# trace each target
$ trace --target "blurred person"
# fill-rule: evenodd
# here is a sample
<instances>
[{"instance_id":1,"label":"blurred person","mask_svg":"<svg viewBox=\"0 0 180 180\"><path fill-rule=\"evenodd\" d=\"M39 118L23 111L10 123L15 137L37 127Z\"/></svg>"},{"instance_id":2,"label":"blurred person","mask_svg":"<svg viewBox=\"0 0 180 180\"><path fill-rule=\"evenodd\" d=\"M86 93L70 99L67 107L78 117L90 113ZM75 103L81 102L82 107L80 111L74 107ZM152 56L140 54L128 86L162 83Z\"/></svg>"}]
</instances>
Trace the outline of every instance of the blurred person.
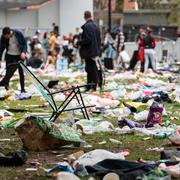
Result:
<instances>
[{"instance_id":1,"label":"blurred person","mask_svg":"<svg viewBox=\"0 0 180 180\"><path fill-rule=\"evenodd\" d=\"M41 44L37 44L35 47L35 57L42 60L43 62L45 57L44 50Z\"/></svg>"},{"instance_id":2,"label":"blurred person","mask_svg":"<svg viewBox=\"0 0 180 180\"><path fill-rule=\"evenodd\" d=\"M69 44L72 44L73 42L73 34L71 33L69 33L67 37L67 38L69 42Z\"/></svg>"},{"instance_id":3,"label":"blurred person","mask_svg":"<svg viewBox=\"0 0 180 180\"><path fill-rule=\"evenodd\" d=\"M35 36L37 36L39 41L40 41L41 32L42 31L38 30L35 32Z\"/></svg>"},{"instance_id":4,"label":"blurred person","mask_svg":"<svg viewBox=\"0 0 180 180\"><path fill-rule=\"evenodd\" d=\"M69 63L74 63L75 51L74 52L73 39L73 34L71 33L69 33L67 39L68 37L68 49L69 55L68 60L69 58Z\"/></svg>"},{"instance_id":5,"label":"blurred person","mask_svg":"<svg viewBox=\"0 0 180 180\"><path fill-rule=\"evenodd\" d=\"M5 57L6 65L6 72L4 77L0 82L0 86L4 86L8 91L9 87L9 82L11 78L14 74L18 68L20 80L21 92L25 92L24 81L24 75L23 70L19 64L18 65L18 61L24 61L26 58L27 48L27 44L23 34L19 31L14 29L12 29L9 27L4 27L2 31L2 34L0 42L0 61L3 53L5 49L6 51Z\"/></svg>"},{"instance_id":6,"label":"blurred person","mask_svg":"<svg viewBox=\"0 0 180 180\"><path fill-rule=\"evenodd\" d=\"M62 46L68 46L69 42L67 37L64 35L63 34L62 41Z\"/></svg>"},{"instance_id":7,"label":"blurred person","mask_svg":"<svg viewBox=\"0 0 180 180\"><path fill-rule=\"evenodd\" d=\"M35 50L35 46L38 44L40 44L40 42L38 38L38 36L34 35L32 38L32 39L29 45L30 45L30 46L31 53L32 57Z\"/></svg>"},{"instance_id":8,"label":"blurred person","mask_svg":"<svg viewBox=\"0 0 180 180\"><path fill-rule=\"evenodd\" d=\"M135 41L137 44L140 38L141 40L142 36L145 36L146 32L144 25L143 27L142 25L139 29L139 31L135 36Z\"/></svg>"},{"instance_id":9,"label":"blurred person","mask_svg":"<svg viewBox=\"0 0 180 180\"><path fill-rule=\"evenodd\" d=\"M51 50L48 55L47 61L44 67L44 72L48 71L49 67L53 67L55 71L55 67L57 58L57 56L55 49L54 51L51 52Z\"/></svg>"},{"instance_id":10,"label":"blurred person","mask_svg":"<svg viewBox=\"0 0 180 180\"><path fill-rule=\"evenodd\" d=\"M114 30L113 30L116 35L115 43L116 45L117 56L116 65L118 65L119 64L121 60L120 53L124 47L125 38L124 34L121 30L120 27L115 27Z\"/></svg>"},{"instance_id":11,"label":"blurred person","mask_svg":"<svg viewBox=\"0 0 180 180\"><path fill-rule=\"evenodd\" d=\"M128 54L125 49L125 46L123 46L119 55L121 60L121 66L125 69L126 69L130 61L130 58Z\"/></svg>"},{"instance_id":12,"label":"blurred person","mask_svg":"<svg viewBox=\"0 0 180 180\"><path fill-rule=\"evenodd\" d=\"M81 40L77 42L77 46L78 44L80 47L80 56L85 59L85 69L87 73L87 84L92 83L94 83L94 85L90 86L86 86L86 90L84 91L90 91L88 90L96 91L97 86L99 82L98 68L97 67L96 62L96 58L101 55L99 54L101 53L100 50L101 44L100 31L99 27L96 25L92 18L91 13L90 11L85 11L84 14L84 18L86 22L81 28L83 29Z\"/></svg>"},{"instance_id":13,"label":"blurred person","mask_svg":"<svg viewBox=\"0 0 180 180\"><path fill-rule=\"evenodd\" d=\"M54 48L56 52L57 56L59 54L61 47L61 40L62 42L60 35L56 32L54 32L56 38L55 41L55 46L54 44L55 47Z\"/></svg>"},{"instance_id":14,"label":"blurred person","mask_svg":"<svg viewBox=\"0 0 180 180\"><path fill-rule=\"evenodd\" d=\"M78 41L81 39L81 35L80 28L78 27L76 27L74 36L73 37L73 43L75 40Z\"/></svg>"},{"instance_id":15,"label":"blurred person","mask_svg":"<svg viewBox=\"0 0 180 180\"><path fill-rule=\"evenodd\" d=\"M48 59L50 65L51 64L55 65L56 63L57 55L56 51L52 51L54 52L50 52L48 55Z\"/></svg>"},{"instance_id":16,"label":"blurred person","mask_svg":"<svg viewBox=\"0 0 180 180\"><path fill-rule=\"evenodd\" d=\"M27 60L26 64L27 66L31 66L33 68L39 68L43 65L41 64L45 64L45 50L43 49L41 44L37 44L36 46L35 44L35 48L34 51L33 56L32 56Z\"/></svg>"},{"instance_id":17,"label":"blurred person","mask_svg":"<svg viewBox=\"0 0 180 180\"><path fill-rule=\"evenodd\" d=\"M144 45L144 37L146 36L145 31L144 25L143 27L142 25L139 29L139 31L137 35L135 37L135 41L138 46L138 49L134 51L130 61L130 66L129 64L128 70L134 70L135 67L139 59L140 62L141 60L141 64L140 71L143 72L144 72L144 59L143 55L144 56L142 53L141 59L138 53L141 53L138 51L142 51L143 53L143 49L140 50L140 48L144 46L143 43ZM143 58L142 60L142 56Z\"/></svg>"},{"instance_id":18,"label":"blurred person","mask_svg":"<svg viewBox=\"0 0 180 180\"><path fill-rule=\"evenodd\" d=\"M53 52L55 49L55 44L56 38L55 33L56 32L52 31L50 33L49 45L50 43L50 52Z\"/></svg>"},{"instance_id":19,"label":"blurred person","mask_svg":"<svg viewBox=\"0 0 180 180\"><path fill-rule=\"evenodd\" d=\"M104 40L104 45L108 45L109 44L113 45L115 43L114 40L111 35L110 32L106 32Z\"/></svg>"},{"instance_id":20,"label":"blurred person","mask_svg":"<svg viewBox=\"0 0 180 180\"><path fill-rule=\"evenodd\" d=\"M114 61L116 57L117 53L116 52L116 48L114 46L115 42L110 33L108 31L105 35L103 50L104 58L104 64L107 69L113 69L114 65Z\"/></svg>"},{"instance_id":21,"label":"blurred person","mask_svg":"<svg viewBox=\"0 0 180 180\"><path fill-rule=\"evenodd\" d=\"M124 33L122 32L120 28L116 28L118 29L115 29L115 33L117 33L116 38L116 47L118 52L120 52L122 49L124 45L125 39Z\"/></svg>"},{"instance_id":22,"label":"blurred person","mask_svg":"<svg viewBox=\"0 0 180 180\"><path fill-rule=\"evenodd\" d=\"M53 32L57 32L55 33L59 34L59 26L55 24L57 23L53 22L52 24L53 28Z\"/></svg>"},{"instance_id":23,"label":"blurred person","mask_svg":"<svg viewBox=\"0 0 180 180\"><path fill-rule=\"evenodd\" d=\"M67 58L68 62L69 65L71 63L74 62L73 55L73 49L74 51L73 46L69 41L69 37L67 36L63 36L62 44L62 48L61 55L63 54L63 56Z\"/></svg>"},{"instance_id":24,"label":"blurred person","mask_svg":"<svg viewBox=\"0 0 180 180\"><path fill-rule=\"evenodd\" d=\"M94 85L90 86L86 86L86 91L88 91L92 89L94 91L96 91L97 85L99 83L99 79L98 70L96 63L96 59L99 55L100 57L100 51L101 43L100 30L96 23L92 20L91 12L89 11L85 11L84 14L84 18L86 22L81 28L83 29L81 40L77 42L77 46L78 44L80 47L80 56L85 59L85 69L87 73L87 84L92 83L94 83Z\"/></svg>"},{"instance_id":25,"label":"blurred person","mask_svg":"<svg viewBox=\"0 0 180 180\"><path fill-rule=\"evenodd\" d=\"M151 28L148 27L147 30L146 37L144 39L144 56L145 60L144 67L144 71L147 72L147 70L149 67L150 66L154 72L155 70L156 72L156 64L155 53L154 49L156 46L156 44L155 37L154 37L152 32L153 32Z\"/></svg>"},{"instance_id":26,"label":"blurred person","mask_svg":"<svg viewBox=\"0 0 180 180\"><path fill-rule=\"evenodd\" d=\"M76 29L76 32L73 37L73 45L75 49L75 63L80 64L80 63L83 64L82 60L80 56L79 50L79 46L76 46L76 44L79 40L80 42L81 36L80 28L78 26Z\"/></svg>"},{"instance_id":27,"label":"blurred person","mask_svg":"<svg viewBox=\"0 0 180 180\"><path fill-rule=\"evenodd\" d=\"M48 32L45 32L43 36L42 45L45 51L45 55L47 59L47 57L50 49L49 36Z\"/></svg>"},{"instance_id":28,"label":"blurred person","mask_svg":"<svg viewBox=\"0 0 180 180\"><path fill-rule=\"evenodd\" d=\"M145 29L141 28L140 28L139 32L140 32L136 38L137 38L136 41L136 42L138 45L137 58L136 56L137 61L135 62L140 61L141 65L140 64L141 68L140 66L140 72L143 73L144 71L144 64L145 60L144 49L144 41L146 37Z\"/></svg>"}]
</instances>

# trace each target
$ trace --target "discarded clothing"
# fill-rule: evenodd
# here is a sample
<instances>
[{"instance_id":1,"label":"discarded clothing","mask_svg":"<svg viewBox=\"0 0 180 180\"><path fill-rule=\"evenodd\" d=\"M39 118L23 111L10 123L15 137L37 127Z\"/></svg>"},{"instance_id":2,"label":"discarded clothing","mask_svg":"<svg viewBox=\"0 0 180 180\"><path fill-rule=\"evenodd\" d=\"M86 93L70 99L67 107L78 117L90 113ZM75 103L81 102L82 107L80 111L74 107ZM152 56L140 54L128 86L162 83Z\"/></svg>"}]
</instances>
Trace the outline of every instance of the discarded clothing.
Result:
<instances>
[{"instance_id":1,"label":"discarded clothing","mask_svg":"<svg viewBox=\"0 0 180 180\"><path fill-rule=\"evenodd\" d=\"M168 166L164 163L161 163L158 168L161 170L163 170L167 172L169 174L174 177L180 177L180 163L176 164L177 165L172 165Z\"/></svg>"},{"instance_id":2,"label":"discarded clothing","mask_svg":"<svg viewBox=\"0 0 180 180\"><path fill-rule=\"evenodd\" d=\"M15 94L16 99L22 100L31 99L31 95L27 93L22 93L20 94Z\"/></svg>"},{"instance_id":3,"label":"discarded clothing","mask_svg":"<svg viewBox=\"0 0 180 180\"><path fill-rule=\"evenodd\" d=\"M61 162L63 163L58 163L58 164L48 171L46 173L47 176L55 176L59 173L57 172L66 172L73 173L74 172L71 166L66 162Z\"/></svg>"},{"instance_id":4,"label":"discarded clothing","mask_svg":"<svg viewBox=\"0 0 180 180\"><path fill-rule=\"evenodd\" d=\"M127 125L130 129L131 128L139 127L140 128L144 126L140 124L140 123L129 120L123 119L119 119L118 122L119 127L122 127Z\"/></svg>"}]
</instances>

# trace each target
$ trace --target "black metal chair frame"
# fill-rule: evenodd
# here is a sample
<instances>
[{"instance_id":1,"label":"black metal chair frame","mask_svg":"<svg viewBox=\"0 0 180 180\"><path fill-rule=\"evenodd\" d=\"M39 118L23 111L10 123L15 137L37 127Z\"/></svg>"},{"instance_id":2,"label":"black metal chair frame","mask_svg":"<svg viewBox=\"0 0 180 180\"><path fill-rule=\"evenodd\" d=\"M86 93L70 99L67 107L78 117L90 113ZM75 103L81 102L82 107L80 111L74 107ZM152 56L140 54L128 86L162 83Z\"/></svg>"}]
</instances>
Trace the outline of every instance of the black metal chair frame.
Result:
<instances>
[{"instance_id":1,"label":"black metal chair frame","mask_svg":"<svg viewBox=\"0 0 180 180\"><path fill-rule=\"evenodd\" d=\"M86 108L92 107L94 106L85 106L85 104L81 93L80 88L85 87L88 85L74 86L73 87L66 89L60 90L56 92L51 93L49 89L37 78L33 72L29 70L29 69L23 62L19 62L20 66L28 72L27 74L29 77L28 73L33 77L36 81L37 82L43 87L44 93L50 97L53 103L53 105L46 99L51 107L53 111L53 112L49 120L51 121L55 121L57 117L59 117L63 111L64 112L78 110L80 109L85 119L89 119L89 116ZM57 105L54 99L53 95L60 93L66 93L64 92L69 92L69 94L66 98L61 104L62 105L58 106ZM80 106L70 108L66 108L73 99L76 99L79 105ZM93 84L88 84L91 85Z\"/></svg>"}]
</instances>

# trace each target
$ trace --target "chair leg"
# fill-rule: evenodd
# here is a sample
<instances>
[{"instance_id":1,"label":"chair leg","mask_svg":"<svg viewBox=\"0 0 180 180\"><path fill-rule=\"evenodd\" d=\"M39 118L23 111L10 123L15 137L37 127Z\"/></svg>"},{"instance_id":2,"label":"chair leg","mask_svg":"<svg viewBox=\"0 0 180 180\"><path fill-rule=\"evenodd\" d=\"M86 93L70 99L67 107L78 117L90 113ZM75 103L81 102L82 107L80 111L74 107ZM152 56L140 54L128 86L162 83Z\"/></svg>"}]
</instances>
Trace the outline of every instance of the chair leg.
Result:
<instances>
[{"instance_id":1,"label":"chair leg","mask_svg":"<svg viewBox=\"0 0 180 180\"><path fill-rule=\"evenodd\" d=\"M86 105L85 107L84 101L81 94L80 89L81 88L77 87L78 89L78 93L81 99L82 104L85 111L86 117L89 121L89 116L87 112Z\"/></svg>"},{"instance_id":2,"label":"chair leg","mask_svg":"<svg viewBox=\"0 0 180 180\"><path fill-rule=\"evenodd\" d=\"M84 102L83 99L82 95L81 94L80 89L77 85L77 87L73 88L69 95L68 96L65 100L60 106L57 111L55 116L53 115L52 114L51 120L54 121L55 121L55 120L63 111L67 111L66 108L73 99L76 98L77 101L80 106L83 106L78 109L81 109L82 115L83 113L84 118L89 120L89 116ZM76 107L75 109L77 109ZM73 111L73 108L72 109Z\"/></svg>"},{"instance_id":3,"label":"chair leg","mask_svg":"<svg viewBox=\"0 0 180 180\"><path fill-rule=\"evenodd\" d=\"M74 92L76 99L80 106L81 104L81 103L78 97L77 93L80 93L78 92L79 91L75 92L75 89ZM86 119L86 113L85 113L83 108L81 108L81 111L85 119ZM79 90L79 89L78 88L78 90Z\"/></svg>"},{"instance_id":4,"label":"chair leg","mask_svg":"<svg viewBox=\"0 0 180 180\"><path fill-rule=\"evenodd\" d=\"M54 120L65 110L68 105L73 99L75 96L74 94L73 96L73 92L72 90L69 96L68 96L58 109L59 110L60 109L62 110L56 112L56 116L55 116ZM72 94L72 98L71 96ZM69 102L68 100L69 98ZM62 108L63 109L61 109L61 108ZM72 108L72 110L73 110L73 109Z\"/></svg>"}]
</instances>

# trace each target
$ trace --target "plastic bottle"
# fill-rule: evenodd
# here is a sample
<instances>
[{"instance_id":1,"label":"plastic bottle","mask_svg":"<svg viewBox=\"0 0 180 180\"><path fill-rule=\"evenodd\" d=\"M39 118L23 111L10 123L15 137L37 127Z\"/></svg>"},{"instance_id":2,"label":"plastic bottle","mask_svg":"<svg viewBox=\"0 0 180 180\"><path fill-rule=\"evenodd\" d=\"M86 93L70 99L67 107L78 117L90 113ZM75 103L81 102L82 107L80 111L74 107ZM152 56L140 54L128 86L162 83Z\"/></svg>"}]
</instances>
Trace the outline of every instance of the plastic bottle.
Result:
<instances>
[{"instance_id":1,"label":"plastic bottle","mask_svg":"<svg viewBox=\"0 0 180 180\"><path fill-rule=\"evenodd\" d=\"M56 68L57 74L62 74L66 72L67 72L68 66L68 61L66 57L60 56L59 56L56 62Z\"/></svg>"},{"instance_id":2,"label":"plastic bottle","mask_svg":"<svg viewBox=\"0 0 180 180\"><path fill-rule=\"evenodd\" d=\"M157 133L153 135L153 137L159 139L163 139L168 137L168 134L164 132L159 132L161 133Z\"/></svg>"},{"instance_id":3,"label":"plastic bottle","mask_svg":"<svg viewBox=\"0 0 180 180\"><path fill-rule=\"evenodd\" d=\"M60 74L61 72L61 56L58 56L56 63L56 70L57 74Z\"/></svg>"},{"instance_id":4,"label":"plastic bottle","mask_svg":"<svg viewBox=\"0 0 180 180\"><path fill-rule=\"evenodd\" d=\"M63 57L63 64L64 72L67 72L68 68L68 61L66 57Z\"/></svg>"},{"instance_id":5,"label":"plastic bottle","mask_svg":"<svg viewBox=\"0 0 180 180\"><path fill-rule=\"evenodd\" d=\"M165 127L167 127L172 123L168 120L164 120L166 121L163 123Z\"/></svg>"},{"instance_id":6,"label":"plastic bottle","mask_svg":"<svg viewBox=\"0 0 180 180\"><path fill-rule=\"evenodd\" d=\"M65 58L61 57L60 62L60 66L61 72L59 73L64 73L64 59Z\"/></svg>"}]
</instances>

